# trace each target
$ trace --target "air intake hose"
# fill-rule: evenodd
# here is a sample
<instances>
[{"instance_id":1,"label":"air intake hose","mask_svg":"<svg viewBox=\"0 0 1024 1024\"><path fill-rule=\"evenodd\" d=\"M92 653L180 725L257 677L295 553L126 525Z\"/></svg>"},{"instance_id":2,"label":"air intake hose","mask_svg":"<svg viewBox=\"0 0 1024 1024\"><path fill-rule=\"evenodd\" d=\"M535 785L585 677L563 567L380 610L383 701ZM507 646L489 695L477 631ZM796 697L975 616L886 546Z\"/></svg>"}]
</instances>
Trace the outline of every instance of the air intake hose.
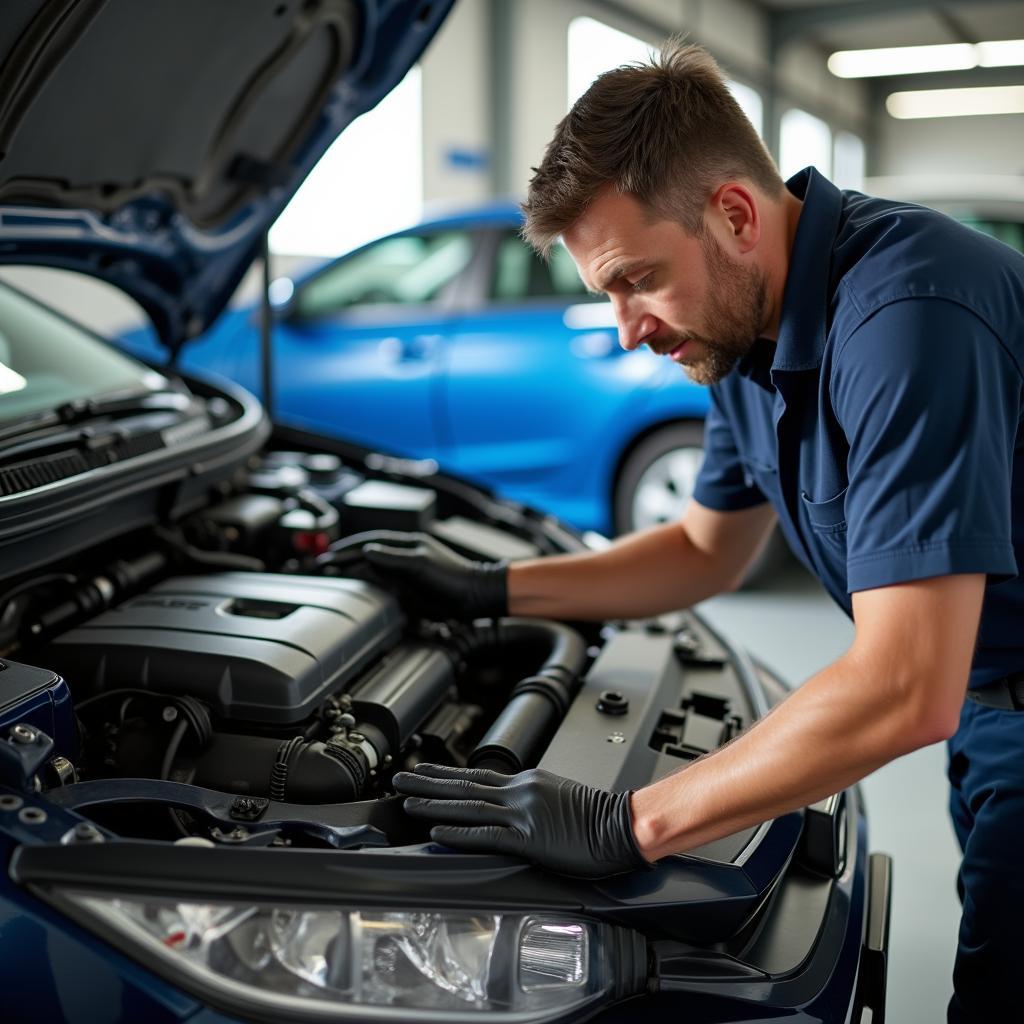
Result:
<instances>
[{"instance_id":1,"label":"air intake hose","mask_svg":"<svg viewBox=\"0 0 1024 1024\"><path fill-rule=\"evenodd\" d=\"M579 633L567 626L546 620L504 618L480 630L477 642L461 637L463 651L494 643L501 646L543 642L548 648L548 653L538 672L519 681L513 689L509 702L469 757L468 765L475 768L486 768L507 774L512 774L534 766L539 760L579 689L580 677L586 662L586 645Z\"/></svg>"},{"instance_id":2,"label":"air intake hose","mask_svg":"<svg viewBox=\"0 0 1024 1024\"><path fill-rule=\"evenodd\" d=\"M378 751L388 747L383 735L372 725L328 740L308 742L299 737L283 742L275 738L221 733L214 736L212 742L196 761L193 782L199 785L234 793L263 796L292 803L342 803L362 799L366 796L371 772L378 763Z\"/></svg>"}]
</instances>

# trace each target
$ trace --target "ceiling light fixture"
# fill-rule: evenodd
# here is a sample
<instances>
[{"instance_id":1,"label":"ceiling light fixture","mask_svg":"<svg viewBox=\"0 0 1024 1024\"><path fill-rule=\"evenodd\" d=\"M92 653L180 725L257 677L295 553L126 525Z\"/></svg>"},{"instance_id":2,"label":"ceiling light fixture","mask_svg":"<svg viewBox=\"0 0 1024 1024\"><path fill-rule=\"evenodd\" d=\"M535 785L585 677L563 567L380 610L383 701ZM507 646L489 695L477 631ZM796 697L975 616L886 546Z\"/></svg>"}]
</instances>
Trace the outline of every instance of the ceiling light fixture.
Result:
<instances>
[{"instance_id":1,"label":"ceiling light fixture","mask_svg":"<svg viewBox=\"0 0 1024 1024\"><path fill-rule=\"evenodd\" d=\"M844 78L876 77L928 72L969 69L978 65L974 46L970 44L946 44L941 45L895 47L891 48L841 51L832 54L828 60L828 68L833 75Z\"/></svg>"},{"instance_id":2,"label":"ceiling light fixture","mask_svg":"<svg viewBox=\"0 0 1024 1024\"><path fill-rule=\"evenodd\" d=\"M968 116L1024 113L1024 86L1008 86L1004 87L982 87L895 92L886 99L886 108L891 116L902 119Z\"/></svg>"},{"instance_id":3,"label":"ceiling light fixture","mask_svg":"<svg viewBox=\"0 0 1024 1024\"><path fill-rule=\"evenodd\" d=\"M964 43L897 47L857 50L837 51L828 58L828 67L831 73L842 78L881 77L971 69L978 66L993 67L1024 65L1024 40L998 40L980 42L976 44Z\"/></svg>"},{"instance_id":4,"label":"ceiling light fixture","mask_svg":"<svg viewBox=\"0 0 1024 1024\"><path fill-rule=\"evenodd\" d=\"M1024 40L1002 40L977 43L978 59L979 65L985 67L995 67L1024 65Z\"/></svg>"}]
</instances>

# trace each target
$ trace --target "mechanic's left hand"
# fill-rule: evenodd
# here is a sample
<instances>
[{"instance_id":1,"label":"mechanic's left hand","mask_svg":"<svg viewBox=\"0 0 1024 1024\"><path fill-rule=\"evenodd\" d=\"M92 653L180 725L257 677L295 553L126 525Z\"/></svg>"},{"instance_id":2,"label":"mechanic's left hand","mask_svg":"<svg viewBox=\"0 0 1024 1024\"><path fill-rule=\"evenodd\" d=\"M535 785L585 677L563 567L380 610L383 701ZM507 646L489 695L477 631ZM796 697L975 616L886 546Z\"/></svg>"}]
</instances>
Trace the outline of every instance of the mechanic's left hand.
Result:
<instances>
[{"instance_id":1,"label":"mechanic's left hand","mask_svg":"<svg viewBox=\"0 0 1024 1024\"><path fill-rule=\"evenodd\" d=\"M595 878L651 866L640 853L632 827L629 792L609 793L536 768L510 776L483 769L461 769L421 763L414 773L400 772L393 777L394 788L408 797L403 804L409 814L441 823L430 830L433 841L471 852L495 852L520 856L540 866L563 874Z\"/></svg>"}]
</instances>

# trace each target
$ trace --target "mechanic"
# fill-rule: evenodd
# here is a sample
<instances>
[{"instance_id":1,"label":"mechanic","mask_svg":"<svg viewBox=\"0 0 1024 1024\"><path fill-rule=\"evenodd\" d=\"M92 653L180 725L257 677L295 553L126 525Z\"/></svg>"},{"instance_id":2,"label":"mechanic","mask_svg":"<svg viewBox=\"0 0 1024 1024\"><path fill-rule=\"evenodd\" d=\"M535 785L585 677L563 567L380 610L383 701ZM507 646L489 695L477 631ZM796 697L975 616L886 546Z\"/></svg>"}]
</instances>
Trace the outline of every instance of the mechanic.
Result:
<instances>
[{"instance_id":1,"label":"mechanic","mask_svg":"<svg viewBox=\"0 0 1024 1024\"><path fill-rule=\"evenodd\" d=\"M705 50L673 41L652 64L619 68L600 77L558 126L524 204L527 238L542 255L561 237L590 289L610 296L624 349L645 345L680 364L693 380L712 385L704 467L682 520L621 539L608 550L503 565L471 562L420 535L403 545L365 550L375 569L426 594L437 616L470 617L502 614L596 620L654 616L735 588L778 519L791 547L856 623L852 646L732 743L633 793L607 793L537 770L511 775L427 765L394 778L410 812L438 823L431 837L455 848L516 854L554 871L592 877L644 867L668 854L685 851L827 797L902 754L948 738L952 817L964 855L958 883L963 910L949 1021L1005 1021L1019 1013L1020 930L1024 913L1024 583L1017 575L1017 557L1024 554L1024 386L1024 256L931 210L841 192L811 167L785 183Z\"/></svg>"}]
</instances>

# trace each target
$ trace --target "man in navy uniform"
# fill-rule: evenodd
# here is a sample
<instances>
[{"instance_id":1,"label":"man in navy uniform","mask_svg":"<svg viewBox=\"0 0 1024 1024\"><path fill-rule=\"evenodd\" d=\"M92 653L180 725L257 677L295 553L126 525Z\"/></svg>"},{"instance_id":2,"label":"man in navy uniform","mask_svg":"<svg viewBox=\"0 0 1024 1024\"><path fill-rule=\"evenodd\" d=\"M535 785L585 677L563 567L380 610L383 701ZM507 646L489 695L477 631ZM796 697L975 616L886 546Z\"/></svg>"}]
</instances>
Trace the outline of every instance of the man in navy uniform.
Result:
<instances>
[{"instance_id":1,"label":"man in navy uniform","mask_svg":"<svg viewBox=\"0 0 1024 1024\"><path fill-rule=\"evenodd\" d=\"M960 886L963 909L950 1021L1002 1021L1016 1003L1024 898L1024 581L1016 574L1024 548L1024 256L935 212L840 191L811 167L784 183L763 145L731 97L713 60L700 48L673 43L651 65L620 68L599 78L558 126L524 203L526 237L543 254L561 237L588 287L611 298L624 348L647 345L711 388L704 468L683 519L619 540L610 550L513 564L474 564L424 540L366 553L381 571L413 578L445 615L506 614L597 620L651 616L735 587L777 520L796 554L856 623L852 646L733 743L640 791L613 795L535 770L508 777L429 765L395 778L410 811L439 823L433 838L457 848L515 853L558 872L595 876L637 868L816 801L845 788L895 757L939 740L949 740L952 817L963 851Z\"/></svg>"}]
</instances>

